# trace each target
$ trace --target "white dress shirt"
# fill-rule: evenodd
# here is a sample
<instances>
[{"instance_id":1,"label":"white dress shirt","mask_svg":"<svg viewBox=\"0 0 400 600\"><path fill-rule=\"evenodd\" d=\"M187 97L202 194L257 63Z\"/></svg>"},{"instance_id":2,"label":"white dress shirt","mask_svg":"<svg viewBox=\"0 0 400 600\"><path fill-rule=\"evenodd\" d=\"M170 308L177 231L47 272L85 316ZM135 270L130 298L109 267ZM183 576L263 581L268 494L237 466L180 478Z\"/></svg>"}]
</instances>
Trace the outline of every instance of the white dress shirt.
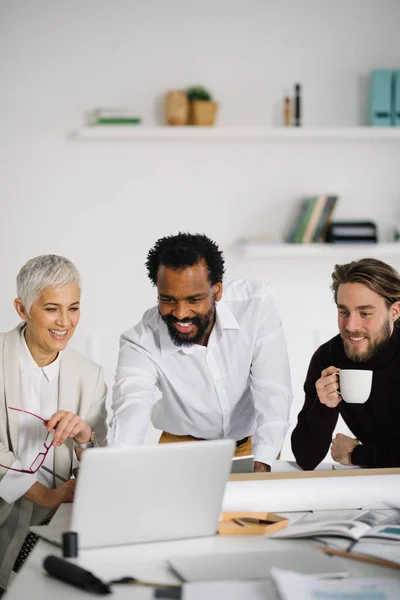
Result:
<instances>
[{"instance_id":1,"label":"white dress shirt","mask_svg":"<svg viewBox=\"0 0 400 600\"><path fill-rule=\"evenodd\" d=\"M20 376L22 400L22 409L35 414L47 420L58 410L58 391L60 360L60 353L54 362L44 367L37 366L29 350L24 337L25 328L21 332ZM43 444L47 434L47 429L41 420L28 414L19 413L19 432L17 458L11 466L16 469L28 469L39 453L44 452L45 448ZM27 474L9 470L0 482L0 495L7 503L13 503L25 494L36 481L50 488L54 488L54 476L40 468L35 474ZM51 447L43 464L53 471L54 468L54 448Z\"/></svg>"},{"instance_id":2,"label":"white dress shirt","mask_svg":"<svg viewBox=\"0 0 400 600\"><path fill-rule=\"evenodd\" d=\"M110 444L120 446L133 446L143 443L150 417L155 428L177 435L191 435L198 438L211 439L229 438L237 440L253 434L253 451L255 459L270 465L279 453L289 426L289 414L292 396L286 344L280 320L268 285L259 281L236 280L224 283L222 299L216 304L216 321L206 346L196 345L189 347L175 345L171 339L166 325L159 315L158 307L153 307L145 313L140 323L122 335L113 396ZM163 395L156 403L157 392Z\"/></svg>"}]
</instances>

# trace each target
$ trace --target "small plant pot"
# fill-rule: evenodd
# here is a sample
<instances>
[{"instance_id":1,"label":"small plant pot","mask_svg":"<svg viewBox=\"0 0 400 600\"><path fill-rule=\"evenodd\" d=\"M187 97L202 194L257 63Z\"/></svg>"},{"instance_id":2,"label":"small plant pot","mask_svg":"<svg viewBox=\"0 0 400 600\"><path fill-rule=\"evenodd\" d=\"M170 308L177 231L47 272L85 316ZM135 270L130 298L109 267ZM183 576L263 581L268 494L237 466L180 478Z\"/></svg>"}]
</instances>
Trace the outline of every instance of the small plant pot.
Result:
<instances>
[{"instance_id":1,"label":"small plant pot","mask_svg":"<svg viewBox=\"0 0 400 600\"><path fill-rule=\"evenodd\" d=\"M193 125L204 126L210 126L214 125L218 108L218 103L210 101L194 101L190 103L189 118L189 124Z\"/></svg>"},{"instance_id":2,"label":"small plant pot","mask_svg":"<svg viewBox=\"0 0 400 600\"><path fill-rule=\"evenodd\" d=\"M165 117L168 125L177 126L183 126L187 124L189 115L189 103L185 92L181 90L171 90L166 94L165 101Z\"/></svg>"}]
</instances>

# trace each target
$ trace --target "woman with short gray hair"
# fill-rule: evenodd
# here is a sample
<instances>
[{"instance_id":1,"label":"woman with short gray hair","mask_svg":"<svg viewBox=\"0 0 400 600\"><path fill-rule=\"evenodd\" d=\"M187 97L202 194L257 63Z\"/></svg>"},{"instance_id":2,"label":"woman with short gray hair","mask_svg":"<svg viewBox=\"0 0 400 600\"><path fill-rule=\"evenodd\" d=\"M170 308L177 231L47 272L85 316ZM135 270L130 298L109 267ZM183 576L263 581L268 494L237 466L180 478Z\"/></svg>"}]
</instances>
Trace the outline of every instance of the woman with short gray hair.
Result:
<instances>
[{"instance_id":1,"label":"woman with short gray hair","mask_svg":"<svg viewBox=\"0 0 400 600\"><path fill-rule=\"evenodd\" d=\"M32 304L37 298L42 290L47 287L53 287L58 288L63 287L69 284L76 283L80 291L82 289L80 276L74 264L66 258L62 256L52 255L43 255L31 259L21 268L17 276L17 294L26 309L28 313Z\"/></svg>"},{"instance_id":2,"label":"woman with short gray hair","mask_svg":"<svg viewBox=\"0 0 400 600\"><path fill-rule=\"evenodd\" d=\"M83 450L96 444L105 445L107 432L105 401L107 392L101 367L66 347L79 322L81 286L80 276L75 266L65 257L53 255L42 255L29 260L20 270L17 277L17 297L13 304L22 321L14 330L0 335L0 596L6 587L12 570L17 572L33 545L32 534L28 534L29 525L43 523L61 503L73 501L75 482L71 477L74 458L78 460Z\"/></svg>"}]
</instances>

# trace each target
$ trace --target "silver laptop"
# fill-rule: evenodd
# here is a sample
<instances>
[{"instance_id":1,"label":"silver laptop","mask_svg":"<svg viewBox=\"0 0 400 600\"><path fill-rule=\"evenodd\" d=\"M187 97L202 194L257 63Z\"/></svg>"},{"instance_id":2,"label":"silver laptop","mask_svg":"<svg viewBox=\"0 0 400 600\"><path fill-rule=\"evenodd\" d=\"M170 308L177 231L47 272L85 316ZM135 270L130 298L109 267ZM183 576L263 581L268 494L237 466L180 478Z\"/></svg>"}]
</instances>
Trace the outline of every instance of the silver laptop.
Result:
<instances>
[{"instance_id":1,"label":"silver laptop","mask_svg":"<svg viewBox=\"0 0 400 600\"><path fill-rule=\"evenodd\" d=\"M78 532L78 548L90 548L214 535L217 528L225 486L229 476L235 444L231 439L203 442L175 443L129 449L109 448L96 448L83 453L76 487L75 498L70 510L70 520L61 515L46 526L35 526L30 529L44 539L60 545L62 532L70 530Z\"/></svg>"}]
</instances>

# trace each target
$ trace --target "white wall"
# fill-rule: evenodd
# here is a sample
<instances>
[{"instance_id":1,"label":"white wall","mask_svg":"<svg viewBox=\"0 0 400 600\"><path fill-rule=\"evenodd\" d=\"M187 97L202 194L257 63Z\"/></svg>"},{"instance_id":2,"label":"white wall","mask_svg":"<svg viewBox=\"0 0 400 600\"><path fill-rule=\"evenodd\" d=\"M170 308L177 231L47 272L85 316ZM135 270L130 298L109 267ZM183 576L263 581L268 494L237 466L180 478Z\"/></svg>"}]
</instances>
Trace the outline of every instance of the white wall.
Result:
<instances>
[{"instance_id":1,"label":"white wall","mask_svg":"<svg viewBox=\"0 0 400 600\"><path fill-rule=\"evenodd\" d=\"M119 334L136 322L156 297L143 268L147 251L158 237L182 230L206 232L225 250L229 276L268 278L275 289L287 333L296 395L293 419L302 403L301 386L312 350L336 331L334 310L328 288L333 262L243 260L234 253L234 242L241 237L263 235L277 237L285 231L301 196L322 191L341 194L336 218L374 218L378 223L382 240L392 237L393 218L400 218L400 145L391 143L159 143L75 143L67 140L67 133L82 125L84 111L99 106L133 106L149 126L161 122L162 97L166 90L201 83L209 87L221 104L218 125L277 125L283 96L296 80L304 86L304 125L309 126L353 126L366 123L368 72L375 67L400 67L399 0L247 0L168 0L69 0L0 0L0 180L1 184L0 259L3 292L0 298L0 330L8 329L18 322L12 308L17 270L26 260L40 253L62 253L75 261L84 279L83 315L76 344L90 356L104 364L110 386L117 356ZM291 455L287 445L283 456Z\"/></svg>"}]
</instances>

